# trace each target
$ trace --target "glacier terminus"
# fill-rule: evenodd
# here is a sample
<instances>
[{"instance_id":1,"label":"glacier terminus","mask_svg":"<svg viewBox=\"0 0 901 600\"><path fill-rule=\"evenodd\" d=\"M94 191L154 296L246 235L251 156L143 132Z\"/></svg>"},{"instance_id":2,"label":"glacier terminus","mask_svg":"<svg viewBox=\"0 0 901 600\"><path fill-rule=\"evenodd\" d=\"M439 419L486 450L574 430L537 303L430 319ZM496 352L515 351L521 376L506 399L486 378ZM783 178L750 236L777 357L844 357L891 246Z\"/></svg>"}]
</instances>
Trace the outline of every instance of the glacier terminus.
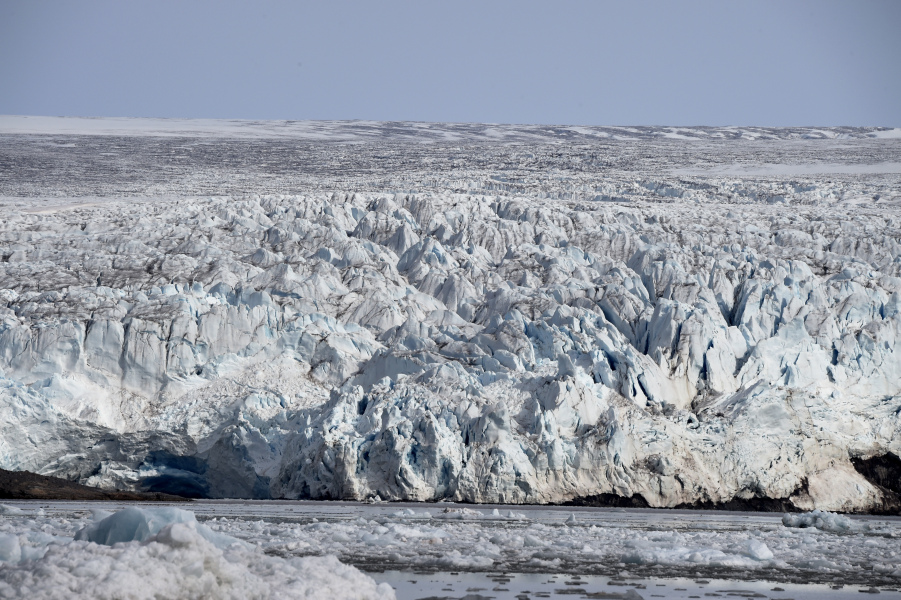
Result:
<instances>
[{"instance_id":1,"label":"glacier terminus","mask_svg":"<svg viewBox=\"0 0 901 600\"><path fill-rule=\"evenodd\" d=\"M277 123L2 118L0 126L0 463L5 470L28 470L110 489L158 491L198 497L441 501L535 504L571 502L654 507L724 506L855 512L897 511L901 444L901 167L901 131L882 128L599 128L355 122Z\"/></svg>"}]
</instances>

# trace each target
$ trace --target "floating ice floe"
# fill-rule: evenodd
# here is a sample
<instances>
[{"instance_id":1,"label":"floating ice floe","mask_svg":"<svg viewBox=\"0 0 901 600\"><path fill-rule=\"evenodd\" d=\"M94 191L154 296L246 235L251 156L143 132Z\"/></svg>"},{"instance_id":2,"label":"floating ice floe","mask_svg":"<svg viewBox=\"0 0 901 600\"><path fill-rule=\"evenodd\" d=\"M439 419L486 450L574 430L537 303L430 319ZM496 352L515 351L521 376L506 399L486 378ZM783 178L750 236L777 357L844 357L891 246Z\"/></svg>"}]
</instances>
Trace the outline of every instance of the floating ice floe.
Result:
<instances>
[{"instance_id":1,"label":"floating ice floe","mask_svg":"<svg viewBox=\"0 0 901 600\"><path fill-rule=\"evenodd\" d=\"M446 508L432 516L434 518L438 519L453 520L482 519L489 516L478 510L466 508ZM500 516L498 512L497 516Z\"/></svg>"},{"instance_id":2,"label":"floating ice floe","mask_svg":"<svg viewBox=\"0 0 901 600\"><path fill-rule=\"evenodd\" d=\"M849 517L843 515L817 510L809 512L793 514L788 512L783 516L782 521L786 527L801 528L813 528L834 533L849 533L867 526L854 523Z\"/></svg>"}]
</instances>

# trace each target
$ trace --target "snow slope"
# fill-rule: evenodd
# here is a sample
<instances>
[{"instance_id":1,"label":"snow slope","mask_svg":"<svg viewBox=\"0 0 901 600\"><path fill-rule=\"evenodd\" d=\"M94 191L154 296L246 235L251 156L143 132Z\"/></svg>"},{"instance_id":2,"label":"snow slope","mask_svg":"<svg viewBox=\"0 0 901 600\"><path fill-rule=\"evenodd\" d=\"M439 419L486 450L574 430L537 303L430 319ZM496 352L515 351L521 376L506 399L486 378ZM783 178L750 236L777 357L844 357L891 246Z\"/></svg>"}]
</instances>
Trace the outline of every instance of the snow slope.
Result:
<instances>
[{"instance_id":1,"label":"snow slope","mask_svg":"<svg viewBox=\"0 0 901 600\"><path fill-rule=\"evenodd\" d=\"M893 140L730 142L606 142L600 146L497 145L410 147L397 140L351 148L339 145L285 146L274 156L230 140L210 142L189 152L138 137L56 137L4 137L0 216L0 411L0 466L68 477L88 484L218 497L367 498L527 503L622 497L657 506L777 499L803 510L873 511L892 505L892 493L858 474L853 460L900 454L901 362L894 346L901 327L901 252L898 174L856 169L796 176L674 175L677 169L762 164L776 155L784 162L856 165L898 163L899 145ZM225 171L227 196L201 196ZM279 157L307 157L289 172L280 170ZM416 189L398 193L398 178Z\"/></svg>"}]
</instances>

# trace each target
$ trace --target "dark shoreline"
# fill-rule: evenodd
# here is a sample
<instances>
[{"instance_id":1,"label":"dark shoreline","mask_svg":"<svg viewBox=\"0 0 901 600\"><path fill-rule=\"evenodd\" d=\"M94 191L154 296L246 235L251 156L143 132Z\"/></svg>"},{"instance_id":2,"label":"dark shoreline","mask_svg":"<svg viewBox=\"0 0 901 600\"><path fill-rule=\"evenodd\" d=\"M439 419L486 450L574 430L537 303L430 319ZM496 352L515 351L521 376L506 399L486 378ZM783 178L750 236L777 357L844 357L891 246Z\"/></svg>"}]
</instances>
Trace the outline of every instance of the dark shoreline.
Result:
<instances>
[{"instance_id":1,"label":"dark shoreline","mask_svg":"<svg viewBox=\"0 0 901 600\"><path fill-rule=\"evenodd\" d=\"M159 492L140 492L102 489L83 485L64 479L36 474L28 471L8 471L0 468L0 500L132 501L141 502L190 502L195 499ZM476 506L533 507L626 508L633 509L749 512L776 513L791 513L806 512L793 504L790 499L755 498L747 499L735 498L726 502L705 502L685 503L670 507L652 507L641 496L623 497L608 493L574 498L564 502L543 504L521 503L513 504L481 503L448 500L449 504ZM884 492L887 501L880 507L875 507L865 511L829 511L844 514L867 516L901 516L901 503L898 492L879 484L886 482L884 478L878 482L868 478ZM367 502L363 500L333 498L303 498L296 501L331 502ZM384 500L384 504L421 504L421 502L404 499L400 500ZM251 501L260 499L240 498L197 498L197 500L214 500ZM876 464L884 470L883 460L881 456ZM292 501L284 498L270 498L275 501Z\"/></svg>"},{"instance_id":2,"label":"dark shoreline","mask_svg":"<svg viewBox=\"0 0 901 600\"><path fill-rule=\"evenodd\" d=\"M139 501L162 502L190 502L190 499L170 494L151 492L138 492L105 490L83 485L60 478L36 474L28 471L8 471L0 468L0 500L67 500L90 501Z\"/></svg>"},{"instance_id":3,"label":"dark shoreline","mask_svg":"<svg viewBox=\"0 0 901 600\"><path fill-rule=\"evenodd\" d=\"M611 494L602 494L572 499L556 506L587 507L627 508L635 508L659 510L677 510L745 512L776 513L796 513L809 512L795 506L790 499L757 498L745 499L737 498L724 502L704 502L684 503L670 507L652 507L640 496L622 497ZM863 511L827 511L834 513L852 515L885 516L901 516L901 503L891 499L880 507L876 507Z\"/></svg>"}]
</instances>

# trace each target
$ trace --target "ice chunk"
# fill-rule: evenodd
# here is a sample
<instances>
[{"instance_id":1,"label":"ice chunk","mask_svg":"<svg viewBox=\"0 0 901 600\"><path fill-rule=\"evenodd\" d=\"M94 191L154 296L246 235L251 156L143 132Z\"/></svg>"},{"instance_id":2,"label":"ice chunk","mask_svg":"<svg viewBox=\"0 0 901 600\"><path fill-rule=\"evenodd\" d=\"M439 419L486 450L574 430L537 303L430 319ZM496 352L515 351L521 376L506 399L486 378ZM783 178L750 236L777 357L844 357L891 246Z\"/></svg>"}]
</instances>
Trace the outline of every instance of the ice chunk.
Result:
<instances>
[{"instance_id":1,"label":"ice chunk","mask_svg":"<svg viewBox=\"0 0 901 600\"><path fill-rule=\"evenodd\" d=\"M88 541L110 546L117 543L137 541L143 542L160 533L169 525L180 524L186 526L177 530L190 529L217 547L224 548L234 544L244 544L239 539L212 531L208 526L197 523L194 513L171 507L145 508L129 507L100 520L87 525L75 534L75 540ZM166 535L173 535L170 528Z\"/></svg>"},{"instance_id":2,"label":"ice chunk","mask_svg":"<svg viewBox=\"0 0 901 600\"><path fill-rule=\"evenodd\" d=\"M21 548L19 544L18 536L9 534L0 534L0 561L5 562L16 562L20 560L21 556Z\"/></svg>"},{"instance_id":3,"label":"ice chunk","mask_svg":"<svg viewBox=\"0 0 901 600\"><path fill-rule=\"evenodd\" d=\"M204 538L196 522L176 513L169 513L169 522L143 542L127 541L114 547L79 541L63 544L51 544L43 557L3 568L0 578L0 596L45 599L65 597L77 599L112 598L202 598L211 600L241 598L308 598L392 600L396 597L388 584L376 584L371 578L352 567L340 563L334 556L284 559L265 555L256 548L234 545L221 549ZM121 511L99 523L107 523L102 529L114 537L113 531L132 532L136 536L164 521L162 517L138 513ZM119 523L121 529L115 530L112 523Z\"/></svg>"},{"instance_id":4,"label":"ice chunk","mask_svg":"<svg viewBox=\"0 0 901 600\"><path fill-rule=\"evenodd\" d=\"M155 537L155 541L174 547L181 547L199 544L199 538L202 538L195 528L192 524L184 523L173 523L163 527Z\"/></svg>"},{"instance_id":5,"label":"ice chunk","mask_svg":"<svg viewBox=\"0 0 901 600\"><path fill-rule=\"evenodd\" d=\"M424 511L421 513L417 513L411 509L408 508L392 513L393 517L405 519L422 518L429 518L430 516L428 512Z\"/></svg>"},{"instance_id":6,"label":"ice chunk","mask_svg":"<svg viewBox=\"0 0 901 600\"><path fill-rule=\"evenodd\" d=\"M798 514L794 514L786 513L782 519L783 525L787 527L802 528L815 528L825 531L836 533L848 533L854 530L855 526L851 519L845 516L825 511L813 510L815 511Z\"/></svg>"},{"instance_id":7,"label":"ice chunk","mask_svg":"<svg viewBox=\"0 0 901 600\"><path fill-rule=\"evenodd\" d=\"M439 519L457 520L476 519L485 517L485 515L479 511L466 508L446 508L433 517Z\"/></svg>"},{"instance_id":8,"label":"ice chunk","mask_svg":"<svg viewBox=\"0 0 901 600\"><path fill-rule=\"evenodd\" d=\"M21 515L25 512L21 509L13 506L8 505L0 504L0 515Z\"/></svg>"},{"instance_id":9,"label":"ice chunk","mask_svg":"<svg viewBox=\"0 0 901 600\"><path fill-rule=\"evenodd\" d=\"M751 539L747 542L744 554L754 559L763 561L772 559L775 556L766 544L758 540Z\"/></svg>"},{"instance_id":10,"label":"ice chunk","mask_svg":"<svg viewBox=\"0 0 901 600\"><path fill-rule=\"evenodd\" d=\"M113 512L96 508L94 508L90 511L92 515L92 520L96 522L101 521L114 514Z\"/></svg>"},{"instance_id":11,"label":"ice chunk","mask_svg":"<svg viewBox=\"0 0 901 600\"><path fill-rule=\"evenodd\" d=\"M477 556L469 554L464 554L457 550L454 550L444 555L437 558L432 561L436 565L446 568L451 568L484 569L492 566L495 562L492 558L484 556Z\"/></svg>"}]
</instances>

